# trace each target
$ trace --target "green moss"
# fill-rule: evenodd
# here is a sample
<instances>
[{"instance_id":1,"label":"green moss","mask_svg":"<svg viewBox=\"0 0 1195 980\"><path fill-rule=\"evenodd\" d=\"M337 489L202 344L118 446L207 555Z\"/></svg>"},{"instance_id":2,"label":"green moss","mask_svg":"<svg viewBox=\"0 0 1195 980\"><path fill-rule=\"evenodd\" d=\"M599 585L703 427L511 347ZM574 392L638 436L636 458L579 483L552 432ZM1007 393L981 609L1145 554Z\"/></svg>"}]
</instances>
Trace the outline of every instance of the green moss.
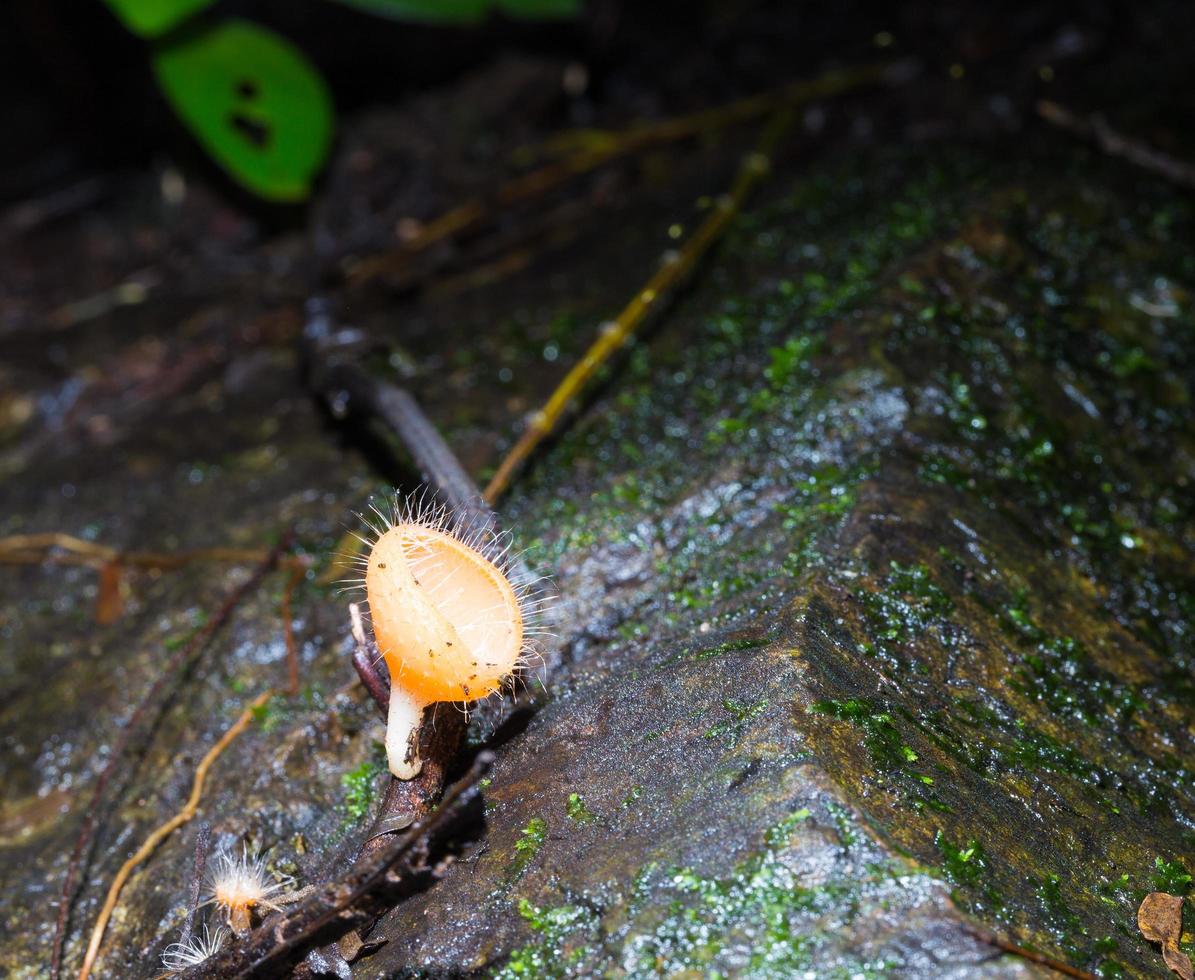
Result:
<instances>
[{"instance_id":1,"label":"green moss","mask_svg":"<svg viewBox=\"0 0 1195 980\"><path fill-rule=\"evenodd\" d=\"M1114 879L1099 883L1096 888L1100 901L1107 905L1114 906L1123 906L1133 902L1134 897L1130 887L1130 877L1126 872Z\"/></svg>"},{"instance_id":2,"label":"green moss","mask_svg":"<svg viewBox=\"0 0 1195 980\"><path fill-rule=\"evenodd\" d=\"M800 335L789 339L781 346L773 347L769 350L770 361L764 372L767 382L776 390L781 390L794 383L804 382L811 367L811 359L820 349L823 338L807 335Z\"/></svg>"},{"instance_id":3,"label":"green moss","mask_svg":"<svg viewBox=\"0 0 1195 980\"><path fill-rule=\"evenodd\" d=\"M857 725L864 733L863 743L877 771L882 774L891 790L899 796L907 806L916 811L928 810L946 813L952 809L935 791L935 778L913 765L920 760L920 755L906 741L890 713L880 709L868 699L848 698L844 699L826 699L815 702L807 708L807 712L828 715ZM902 710L902 718L908 714Z\"/></svg>"},{"instance_id":4,"label":"green moss","mask_svg":"<svg viewBox=\"0 0 1195 980\"><path fill-rule=\"evenodd\" d=\"M948 879L958 885L974 885L982 878L987 869L987 857L984 853L983 845L975 840L968 841L966 847L957 847L948 841L940 829L934 838L934 842L942 853L942 870Z\"/></svg>"},{"instance_id":5,"label":"green moss","mask_svg":"<svg viewBox=\"0 0 1195 980\"><path fill-rule=\"evenodd\" d=\"M492 975L499 980L511 980L515 978L555 978L567 976L572 965L586 953L584 947L568 948L569 940L578 933L592 928L598 919L593 911L582 906L566 905L549 908L535 906L525 898L518 901L518 912L531 930L540 934L536 941L515 950L504 965Z\"/></svg>"},{"instance_id":6,"label":"green moss","mask_svg":"<svg viewBox=\"0 0 1195 980\"><path fill-rule=\"evenodd\" d=\"M750 720L761 714L768 706L768 699L763 699L749 704L733 698L724 698L721 706L732 715L731 719L720 723L707 730L703 736L707 738L721 738L728 737L732 741L736 740L742 734Z\"/></svg>"},{"instance_id":7,"label":"green moss","mask_svg":"<svg viewBox=\"0 0 1195 980\"><path fill-rule=\"evenodd\" d=\"M546 822L541 818L536 817L531 819L526 827L522 830L520 839L516 841L515 848L518 852L534 856L546 841L548 829Z\"/></svg>"},{"instance_id":8,"label":"green moss","mask_svg":"<svg viewBox=\"0 0 1195 980\"><path fill-rule=\"evenodd\" d=\"M1134 686L1123 682L1096 666L1083 644L1073 637L1053 634L1038 624L1029 607L1027 590L1020 588L997 612L1000 626L1022 648L1021 661L1014 669L1012 687L1034 701L1042 702L1056 715L1073 717L1090 726L1096 727L1110 723L1120 730L1147 706L1147 698Z\"/></svg>"},{"instance_id":9,"label":"green moss","mask_svg":"<svg viewBox=\"0 0 1195 980\"><path fill-rule=\"evenodd\" d=\"M523 874L537 855L547 840L548 834L548 824L541 818L534 816L522 830L520 836L516 841L514 846L515 854L509 870L510 879L516 879Z\"/></svg>"},{"instance_id":10,"label":"green moss","mask_svg":"<svg viewBox=\"0 0 1195 980\"><path fill-rule=\"evenodd\" d=\"M569 793L566 806L566 811L568 818L580 825L591 823L596 819L596 815L589 808L578 793Z\"/></svg>"},{"instance_id":11,"label":"green moss","mask_svg":"<svg viewBox=\"0 0 1195 980\"><path fill-rule=\"evenodd\" d=\"M953 600L934 582L929 567L923 562L907 566L892 560L880 591L873 591L866 589L857 591L856 596L865 607L871 634L881 652L894 655L900 646L921 635L928 629L947 620L954 608Z\"/></svg>"},{"instance_id":12,"label":"green moss","mask_svg":"<svg viewBox=\"0 0 1195 980\"><path fill-rule=\"evenodd\" d=\"M755 636L750 636L726 641L706 649L691 653L687 651L674 659L690 659L694 661L701 661L716 658L728 654L761 647L771 642L775 637L774 632Z\"/></svg>"},{"instance_id":13,"label":"green moss","mask_svg":"<svg viewBox=\"0 0 1195 980\"><path fill-rule=\"evenodd\" d=\"M956 846L948 840L943 831L939 830L935 836L934 841L942 857L942 870L948 881L957 886L973 889L982 889L991 901L998 903L999 899L989 881L990 868L987 854L981 843L974 839L969 840L965 846Z\"/></svg>"},{"instance_id":14,"label":"green moss","mask_svg":"<svg viewBox=\"0 0 1195 980\"><path fill-rule=\"evenodd\" d=\"M769 829L765 834L765 840L768 846L773 849L783 848L788 844L797 826L807 820L811 815L811 811L807 808L800 808Z\"/></svg>"},{"instance_id":15,"label":"green moss","mask_svg":"<svg viewBox=\"0 0 1195 980\"><path fill-rule=\"evenodd\" d=\"M1153 875L1153 882L1155 890L1178 896L1185 896L1190 889L1192 882L1192 876L1181 859L1166 862L1159 856L1155 861L1155 871Z\"/></svg>"},{"instance_id":16,"label":"green moss","mask_svg":"<svg viewBox=\"0 0 1195 980\"><path fill-rule=\"evenodd\" d=\"M386 748L380 743L374 742L373 757L366 760L340 777L340 785L344 787L345 793L343 807L348 819L354 822L362 819L367 814L377 792L378 779L386 770Z\"/></svg>"},{"instance_id":17,"label":"green moss","mask_svg":"<svg viewBox=\"0 0 1195 980\"><path fill-rule=\"evenodd\" d=\"M877 709L869 700L852 698L843 700L829 699L818 701L809 706L808 711L829 715L837 719L852 722L863 730L865 744L874 764L881 770L897 769L916 761L919 757L904 740L893 722L891 715Z\"/></svg>"},{"instance_id":18,"label":"green moss","mask_svg":"<svg viewBox=\"0 0 1195 980\"><path fill-rule=\"evenodd\" d=\"M893 964L879 959L864 960L851 952L832 952L834 967L825 967L826 948L835 949L839 930L870 909L896 903L917 874L898 862L871 862L863 874L852 871L811 886L802 881L800 868L787 858L794 833L813 816L802 807L770 827L763 836L763 848L736 863L726 874L705 874L693 868L649 862L639 869L626 895L604 895L600 902L576 898L568 903L543 907L523 898L517 905L518 913L535 938L517 949L494 975L503 978L619 975L637 979L671 975L738 976L762 980L817 969L819 977L878 979L889 974ZM853 835L842 844L849 850L860 844Z\"/></svg>"},{"instance_id":19,"label":"green moss","mask_svg":"<svg viewBox=\"0 0 1195 980\"><path fill-rule=\"evenodd\" d=\"M821 561L815 546L818 535L838 525L844 516L854 508L857 498L856 487L873 473L873 467L866 465L857 465L849 470L834 466L823 467L794 484L787 499L776 505L776 511L783 519L782 526L790 543L790 550L783 562L784 572L795 577Z\"/></svg>"},{"instance_id":20,"label":"green moss","mask_svg":"<svg viewBox=\"0 0 1195 980\"><path fill-rule=\"evenodd\" d=\"M1083 938L1088 934L1080 918L1069 905L1063 892L1059 875L1050 874L1040 881L1032 881L1038 899L1044 911L1045 920L1057 943L1072 961L1081 961L1087 958L1088 953L1083 947Z\"/></svg>"},{"instance_id":21,"label":"green moss","mask_svg":"<svg viewBox=\"0 0 1195 980\"><path fill-rule=\"evenodd\" d=\"M765 835L766 848L736 864L730 874L718 876L703 874L691 868L649 869L639 878L638 891L649 898L621 955L629 977L687 974L714 976L774 977L795 975L814 966L816 951L828 941L816 925L826 914L851 920L872 888L882 888L893 868L882 864L874 867L871 874L847 879L833 878L817 886L804 885L796 869L781 858L798 826L810 819L808 811L802 808L772 827ZM833 970L819 972L819 976L883 976L886 964L848 959Z\"/></svg>"},{"instance_id":22,"label":"green moss","mask_svg":"<svg viewBox=\"0 0 1195 980\"><path fill-rule=\"evenodd\" d=\"M968 698L956 697L951 699L949 712L927 712L921 716L901 713L921 729L937 747L973 771L999 777L1013 767L1064 773L1086 782L1095 781L1099 771L1073 748L1022 721L1015 720L1015 715L1000 713L990 706Z\"/></svg>"}]
</instances>

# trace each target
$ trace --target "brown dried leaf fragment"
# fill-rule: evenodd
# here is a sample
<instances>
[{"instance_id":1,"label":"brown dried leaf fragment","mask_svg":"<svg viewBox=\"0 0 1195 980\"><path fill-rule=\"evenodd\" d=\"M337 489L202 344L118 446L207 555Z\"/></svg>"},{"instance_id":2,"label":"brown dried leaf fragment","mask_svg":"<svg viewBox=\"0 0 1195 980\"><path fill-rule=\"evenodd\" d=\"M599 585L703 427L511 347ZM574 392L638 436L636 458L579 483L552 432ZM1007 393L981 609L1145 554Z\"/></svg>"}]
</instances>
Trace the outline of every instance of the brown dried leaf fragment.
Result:
<instances>
[{"instance_id":1,"label":"brown dried leaf fragment","mask_svg":"<svg viewBox=\"0 0 1195 980\"><path fill-rule=\"evenodd\" d=\"M1177 944L1168 944L1163 946L1162 954L1165 964L1182 980L1195 980L1195 973L1193 969L1191 959L1177 947Z\"/></svg>"},{"instance_id":2,"label":"brown dried leaf fragment","mask_svg":"<svg viewBox=\"0 0 1195 980\"><path fill-rule=\"evenodd\" d=\"M1143 936L1149 941L1162 943L1177 942L1181 932L1181 922L1183 898L1160 892L1155 892L1147 895L1140 905L1138 912L1138 926Z\"/></svg>"},{"instance_id":3,"label":"brown dried leaf fragment","mask_svg":"<svg viewBox=\"0 0 1195 980\"><path fill-rule=\"evenodd\" d=\"M1147 895L1138 909L1138 926L1145 939L1161 944L1163 959L1167 967L1183 980L1195 980L1195 975L1190 958L1179 949L1178 942L1182 932L1182 912L1183 898L1160 892L1155 892Z\"/></svg>"}]
</instances>

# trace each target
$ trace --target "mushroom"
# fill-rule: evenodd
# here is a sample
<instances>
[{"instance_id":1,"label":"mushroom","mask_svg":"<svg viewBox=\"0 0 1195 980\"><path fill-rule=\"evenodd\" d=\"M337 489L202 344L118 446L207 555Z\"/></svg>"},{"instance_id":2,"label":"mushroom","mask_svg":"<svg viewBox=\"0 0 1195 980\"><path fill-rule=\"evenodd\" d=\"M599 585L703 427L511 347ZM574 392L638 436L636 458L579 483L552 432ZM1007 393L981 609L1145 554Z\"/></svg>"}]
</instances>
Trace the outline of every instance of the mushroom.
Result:
<instances>
[{"instance_id":1,"label":"mushroom","mask_svg":"<svg viewBox=\"0 0 1195 980\"><path fill-rule=\"evenodd\" d=\"M425 708L439 702L470 703L499 692L505 681L523 662L526 611L524 590L514 585L502 567L506 550L483 534L463 535L447 521L443 510L408 506L377 536L366 561L365 586L375 641L391 675L386 744L390 772L399 779L411 779L420 773L419 732Z\"/></svg>"}]
</instances>

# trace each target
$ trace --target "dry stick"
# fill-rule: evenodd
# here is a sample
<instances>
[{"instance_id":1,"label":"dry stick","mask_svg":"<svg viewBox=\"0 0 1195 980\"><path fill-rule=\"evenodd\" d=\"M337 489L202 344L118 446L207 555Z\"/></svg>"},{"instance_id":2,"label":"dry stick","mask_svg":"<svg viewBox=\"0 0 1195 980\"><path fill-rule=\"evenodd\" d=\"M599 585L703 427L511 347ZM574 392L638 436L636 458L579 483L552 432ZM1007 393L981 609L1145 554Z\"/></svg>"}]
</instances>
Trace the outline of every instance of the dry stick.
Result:
<instances>
[{"instance_id":1,"label":"dry stick","mask_svg":"<svg viewBox=\"0 0 1195 980\"><path fill-rule=\"evenodd\" d=\"M93 928L89 944L77 980L87 980L99 950L107 925L124 885L134 869L151 855L163 840L179 827L190 821L196 813L208 771L219 756L252 721L255 710L263 706L274 694L273 690L267 689L250 702L238 718L204 756L196 770L189 799L177 814L151 832L141 846L118 870L110 886L104 903Z\"/></svg>"},{"instance_id":2,"label":"dry stick","mask_svg":"<svg viewBox=\"0 0 1195 980\"><path fill-rule=\"evenodd\" d=\"M174 569L196 561L213 561L233 563L262 563L271 555L267 550L216 547L174 552L127 552L59 532L47 532L0 537L0 564L38 564L49 561L60 564L87 565L99 568L112 564L167 570ZM278 555L275 560L278 566L295 569L308 566L307 560L300 556Z\"/></svg>"},{"instance_id":3,"label":"dry stick","mask_svg":"<svg viewBox=\"0 0 1195 980\"><path fill-rule=\"evenodd\" d=\"M211 825L205 822L200 825L196 838L195 852L188 906L188 915L181 933L180 944L184 946L188 944L193 933L195 920L198 911L203 883L205 876L205 868L211 840Z\"/></svg>"},{"instance_id":4,"label":"dry stick","mask_svg":"<svg viewBox=\"0 0 1195 980\"><path fill-rule=\"evenodd\" d=\"M651 124L643 124L618 133L602 133L598 138L604 140L599 146L577 151L562 161L552 163L502 184L491 200L478 197L465 202L426 224L417 235L401 244L399 248L387 254L362 261L348 274L349 281L358 285L388 271L439 242L481 224L492 211L535 197L620 157L651 147L698 136L769 115L781 109L791 108L882 81L908 67L899 62L828 71L816 79L791 82L782 87L718 107Z\"/></svg>"},{"instance_id":5,"label":"dry stick","mask_svg":"<svg viewBox=\"0 0 1195 980\"><path fill-rule=\"evenodd\" d=\"M424 862L432 838L452 824L479 793L479 782L493 763L493 753L483 751L478 755L467 775L445 793L439 807L398 837L389 839L385 846L349 871L342 879L326 883L285 916L272 917L236 944L183 974L189 980L201 978L231 978L285 976L307 950L330 941L373 920L389 908L395 892L407 885L409 876L426 870Z\"/></svg>"},{"instance_id":6,"label":"dry stick","mask_svg":"<svg viewBox=\"0 0 1195 980\"><path fill-rule=\"evenodd\" d=\"M375 376L348 352L340 350L336 344L325 342L328 325L312 322L306 332L307 357L312 361L310 384L335 410L346 396L353 411L375 416L407 450L426 483L434 489L462 531L495 537L501 530L496 515L441 434L409 392ZM522 560L517 557L512 562L512 577L531 585L535 580ZM316 317L326 317L322 304L316 304Z\"/></svg>"},{"instance_id":7,"label":"dry stick","mask_svg":"<svg viewBox=\"0 0 1195 980\"><path fill-rule=\"evenodd\" d=\"M349 606L351 634L355 643L352 663L363 684L381 712L383 719L387 717L389 705L390 685L388 677L383 677L378 665L384 662L375 642L366 633L359 604L352 602Z\"/></svg>"},{"instance_id":8,"label":"dry stick","mask_svg":"<svg viewBox=\"0 0 1195 980\"><path fill-rule=\"evenodd\" d=\"M1160 151L1144 142L1122 134L1113 128L1098 113L1083 117L1052 101L1040 100L1036 106L1039 116L1051 124L1096 143L1106 154L1123 159L1139 167L1187 188L1195 189L1195 165Z\"/></svg>"},{"instance_id":9,"label":"dry stick","mask_svg":"<svg viewBox=\"0 0 1195 980\"><path fill-rule=\"evenodd\" d=\"M117 550L67 534L58 532L41 533L16 535L0 538L0 561L23 561L34 558L43 559L46 553L55 548L90 558L98 563L107 563L115 560L118 554Z\"/></svg>"},{"instance_id":10,"label":"dry stick","mask_svg":"<svg viewBox=\"0 0 1195 980\"><path fill-rule=\"evenodd\" d=\"M568 373L540 410L533 415L525 431L504 459L484 491L484 497L492 505L504 492L514 474L545 437L552 432L567 409L590 379L630 338L663 296L686 277L739 213L749 193L770 168L770 154L791 121L792 113L788 110L777 114L765 128L755 150L744 159L728 193L717 201L712 211L676 254L668 257L616 318L603 328L598 338L580 360Z\"/></svg>"},{"instance_id":11,"label":"dry stick","mask_svg":"<svg viewBox=\"0 0 1195 980\"><path fill-rule=\"evenodd\" d=\"M59 979L67 922L75 894L76 883L85 852L93 839L100 802L112 776L120 764L131 737L151 704L165 687L193 660L217 631L221 628L244 597L256 588L277 563L289 545L291 536L287 532L246 581L231 591L216 613L170 660L159 677L144 696L116 738L108 761L97 780L92 792L70 862L60 898L51 957L51 979Z\"/></svg>"},{"instance_id":12,"label":"dry stick","mask_svg":"<svg viewBox=\"0 0 1195 980\"><path fill-rule=\"evenodd\" d=\"M964 930L981 941L1003 951L1054 970L1066 976L1084 980L1099 980L1095 975L1033 950L1022 947L1002 938L998 935L977 927L969 923L964 923Z\"/></svg>"}]
</instances>

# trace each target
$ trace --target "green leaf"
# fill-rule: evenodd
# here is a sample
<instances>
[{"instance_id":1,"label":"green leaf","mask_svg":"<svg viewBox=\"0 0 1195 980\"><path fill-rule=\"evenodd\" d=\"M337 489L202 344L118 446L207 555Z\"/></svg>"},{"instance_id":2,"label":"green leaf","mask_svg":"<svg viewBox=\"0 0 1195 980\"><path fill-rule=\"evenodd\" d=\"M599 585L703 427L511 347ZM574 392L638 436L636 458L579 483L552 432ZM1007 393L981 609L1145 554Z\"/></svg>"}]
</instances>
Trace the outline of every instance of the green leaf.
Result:
<instances>
[{"instance_id":1,"label":"green leaf","mask_svg":"<svg viewBox=\"0 0 1195 980\"><path fill-rule=\"evenodd\" d=\"M478 23L489 13L500 10L511 17L530 20L567 18L575 16L580 10L582 0L339 0L344 3L377 15L396 19L438 24L467 24Z\"/></svg>"},{"instance_id":2,"label":"green leaf","mask_svg":"<svg viewBox=\"0 0 1195 980\"><path fill-rule=\"evenodd\" d=\"M215 0L106 0L107 4L129 31L143 38L155 38L167 32L199 11L212 5Z\"/></svg>"},{"instance_id":3,"label":"green leaf","mask_svg":"<svg viewBox=\"0 0 1195 980\"><path fill-rule=\"evenodd\" d=\"M158 49L152 63L165 96L208 153L240 184L268 201L289 202L306 198L330 148L333 129L333 111L330 95L320 74L295 47L274 33L245 21L232 19Z\"/></svg>"}]
</instances>

